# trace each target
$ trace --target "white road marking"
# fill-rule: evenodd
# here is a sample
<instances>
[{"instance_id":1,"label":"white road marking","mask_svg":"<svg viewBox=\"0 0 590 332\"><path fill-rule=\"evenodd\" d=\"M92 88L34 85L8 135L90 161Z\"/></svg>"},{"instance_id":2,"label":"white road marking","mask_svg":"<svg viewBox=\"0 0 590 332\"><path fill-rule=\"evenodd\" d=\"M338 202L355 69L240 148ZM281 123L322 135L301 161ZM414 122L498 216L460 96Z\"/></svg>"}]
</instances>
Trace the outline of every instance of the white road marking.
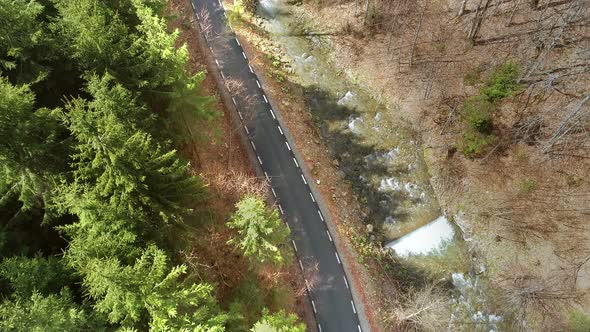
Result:
<instances>
[{"instance_id":1,"label":"white road marking","mask_svg":"<svg viewBox=\"0 0 590 332\"><path fill-rule=\"evenodd\" d=\"M333 242L332 238L328 230L326 230L326 232L329 238L330 242Z\"/></svg>"},{"instance_id":2,"label":"white road marking","mask_svg":"<svg viewBox=\"0 0 590 332\"><path fill-rule=\"evenodd\" d=\"M218 0L219 3L222 8L223 8L223 4L222 4L221 0Z\"/></svg>"},{"instance_id":3,"label":"white road marking","mask_svg":"<svg viewBox=\"0 0 590 332\"><path fill-rule=\"evenodd\" d=\"M240 42L239 41L236 37L235 39L237 43L239 47L240 46L241 46Z\"/></svg>"},{"instance_id":4,"label":"white road marking","mask_svg":"<svg viewBox=\"0 0 590 332\"><path fill-rule=\"evenodd\" d=\"M307 182L303 174L301 174L301 177L304 183L307 185Z\"/></svg>"},{"instance_id":5,"label":"white road marking","mask_svg":"<svg viewBox=\"0 0 590 332\"><path fill-rule=\"evenodd\" d=\"M282 136L283 135L284 137L284 134L281 127L279 126L278 125L278 129Z\"/></svg>"},{"instance_id":6,"label":"white road marking","mask_svg":"<svg viewBox=\"0 0 590 332\"><path fill-rule=\"evenodd\" d=\"M294 157L293 160L296 166L299 168L299 165L296 159Z\"/></svg>"},{"instance_id":7,"label":"white road marking","mask_svg":"<svg viewBox=\"0 0 590 332\"><path fill-rule=\"evenodd\" d=\"M319 332L322 332L322 329L320 324L318 322L318 328Z\"/></svg>"},{"instance_id":8,"label":"white road marking","mask_svg":"<svg viewBox=\"0 0 590 332\"><path fill-rule=\"evenodd\" d=\"M294 240L292 240L292 243L294 247L295 252L299 251L298 250Z\"/></svg>"},{"instance_id":9,"label":"white road marking","mask_svg":"<svg viewBox=\"0 0 590 332\"><path fill-rule=\"evenodd\" d=\"M335 252L335 255L339 264L341 264L341 262L339 256L337 252Z\"/></svg>"},{"instance_id":10,"label":"white road marking","mask_svg":"<svg viewBox=\"0 0 590 332\"><path fill-rule=\"evenodd\" d=\"M288 142L286 140L285 143L289 151L291 151L291 148Z\"/></svg>"},{"instance_id":11,"label":"white road marking","mask_svg":"<svg viewBox=\"0 0 590 332\"><path fill-rule=\"evenodd\" d=\"M303 266L301 260L299 260L299 264L302 271L303 270Z\"/></svg>"},{"instance_id":12,"label":"white road marking","mask_svg":"<svg viewBox=\"0 0 590 332\"><path fill-rule=\"evenodd\" d=\"M261 86L258 80L256 80L257 85L260 89L261 87Z\"/></svg>"},{"instance_id":13,"label":"white road marking","mask_svg":"<svg viewBox=\"0 0 590 332\"><path fill-rule=\"evenodd\" d=\"M275 119L276 120L275 114L274 113L272 109L270 109L270 112L274 120ZM282 131L281 129L281 133L282 135ZM280 130L280 127L279 128Z\"/></svg>"},{"instance_id":14,"label":"white road marking","mask_svg":"<svg viewBox=\"0 0 590 332\"><path fill-rule=\"evenodd\" d=\"M267 99L266 95L263 95L263 97L266 103L268 103L268 99Z\"/></svg>"},{"instance_id":15,"label":"white road marking","mask_svg":"<svg viewBox=\"0 0 590 332\"><path fill-rule=\"evenodd\" d=\"M270 179L266 171L264 172L266 180L269 180Z\"/></svg>"},{"instance_id":16,"label":"white road marking","mask_svg":"<svg viewBox=\"0 0 590 332\"><path fill-rule=\"evenodd\" d=\"M246 59L247 59L246 55L243 51L242 54L245 60Z\"/></svg>"},{"instance_id":17,"label":"white road marking","mask_svg":"<svg viewBox=\"0 0 590 332\"><path fill-rule=\"evenodd\" d=\"M243 120L243 116L241 112L239 110L238 113L241 120Z\"/></svg>"},{"instance_id":18,"label":"white road marking","mask_svg":"<svg viewBox=\"0 0 590 332\"><path fill-rule=\"evenodd\" d=\"M191 0L191 4L194 11L196 9L194 4Z\"/></svg>"},{"instance_id":19,"label":"white road marking","mask_svg":"<svg viewBox=\"0 0 590 332\"><path fill-rule=\"evenodd\" d=\"M283 209L281 205L278 205L281 215L285 214L284 213Z\"/></svg>"},{"instance_id":20,"label":"white road marking","mask_svg":"<svg viewBox=\"0 0 590 332\"><path fill-rule=\"evenodd\" d=\"M227 17L226 12L224 10L223 14L225 17L226 19Z\"/></svg>"},{"instance_id":21,"label":"white road marking","mask_svg":"<svg viewBox=\"0 0 590 332\"><path fill-rule=\"evenodd\" d=\"M219 63L217 59L215 59L216 64L219 68L220 67Z\"/></svg>"},{"instance_id":22,"label":"white road marking","mask_svg":"<svg viewBox=\"0 0 590 332\"><path fill-rule=\"evenodd\" d=\"M313 202L316 202L314 197L312 193L311 192L309 193L311 198Z\"/></svg>"},{"instance_id":23,"label":"white road marking","mask_svg":"<svg viewBox=\"0 0 590 332\"><path fill-rule=\"evenodd\" d=\"M275 198L277 197L277 195L274 189L275 188L271 188L272 193Z\"/></svg>"},{"instance_id":24,"label":"white road marking","mask_svg":"<svg viewBox=\"0 0 590 332\"><path fill-rule=\"evenodd\" d=\"M250 141L252 148L253 146L254 151L256 151L256 149L255 145L253 141Z\"/></svg>"},{"instance_id":25,"label":"white road marking","mask_svg":"<svg viewBox=\"0 0 590 332\"><path fill-rule=\"evenodd\" d=\"M236 101L234 97L232 97L232 101L234 105L237 105Z\"/></svg>"},{"instance_id":26,"label":"white road marking","mask_svg":"<svg viewBox=\"0 0 590 332\"><path fill-rule=\"evenodd\" d=\"M312 299L311 303L312 301L312 305L314 313L318 314L317 313L316 306L315 307L315 303Z\"/></svg>"},{"instance_id":27,"label":"white road marking","mask_svg":"<svg viewBox=\"0 0 590 332\"><path fill-rule=\"evenodd\" d=\"M360 325L357 325L358 329L359 332L362 332Z\"/></svg>"},{"instance_id":28,"label":"white road marking","mask_svg":"<svg viewBox=\"0 0 590 332\"><path fill-rule=\"evenodd\" d=\"M258 162L259 160L260 165L262 165L262 161L259 156L257 156Z\"/></svg>"},{"instance_id":29,"label":"white road marking","mask_svg":"<svg viewBox=\"0 0 590 332\"><path fill-rule=\"evenodd\" d=\"M347 289L349 289L349 285L345 276L343 276L344 281Z\"/></svg>"},{"instance_id":30,"label":"white road marking","mask_svg":"<svg viewBox=\"0 0 590 332\"><path fill-rule=\"evenodd\" d=\"M308 293L309 292L311 291L311 288L307 279L305 279L305 282Z\"/></svg>"},{"instance_id":31,"label":"white road marking","mask_svg":"<svg viewBox=\"0 0 590 332\"><path fill-rule=\"evenodd\" d=\"M351 303L354 314L358 313L356 311L356 309L353 301L351 299Z\"/></svg>"},{"instance_id":32,"label":"white road marking","mask_svg":"<svg viewBox=\"0 0 590 332\"><path fill-rule=\"evenodd\" d=\"M249 134L249 131L247 127L245 125L244 128L247 134Z\"/></svg>"},{"instance_id":33,"label":"white road marking","mask_svg":"<svg viewBox=\"0 0 590 332\"><path fill-rule=\"evenodd\" d=\"M254 73L253 69L249 63L248 65L249 69L251 73Z\"/></svg>"},{"instance_id":34,"label":"white road marking","mask_svg":"<svg viewBox=\"0 0 590 332\"><path fill-rule=\"evenodd\" d=\"M290 227L288 223L286 223L287 227L289 230L290 233L291 231Z\"/></svg>"},{"instance_id":35,"label":"white road marking","mask_svg":"<svg viewBox=\"0 0 590 332\"><path fill-rule=\"evenodd\" d=\"M320 210L318 210L318 214L319 214L321 220L324 221L323 215L322 214Z\"/></svg>"},{"instance_id":36,"label":"white road marking","mask_svg":"<svg viewBox=\"0 0 590 332\"><path fill-rule=\"evenodd\" d=\"M226 79L224 73L223 75L223 71L220 71L220 73L223 79L225 80Z\"/></svg>"}]
</instances>

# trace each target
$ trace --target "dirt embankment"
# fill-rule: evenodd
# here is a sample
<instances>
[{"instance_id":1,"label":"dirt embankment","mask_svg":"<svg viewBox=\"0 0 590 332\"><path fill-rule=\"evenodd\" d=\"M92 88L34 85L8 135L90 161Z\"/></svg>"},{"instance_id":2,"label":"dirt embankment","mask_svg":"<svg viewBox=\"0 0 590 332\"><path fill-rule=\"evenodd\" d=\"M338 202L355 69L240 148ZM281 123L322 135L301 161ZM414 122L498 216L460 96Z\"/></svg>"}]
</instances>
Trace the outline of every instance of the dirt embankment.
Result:
<instances>
[{"instance_id":1,"label":"dirt embankment","mask_svg":"<svg viewBox=\"0 0 590 332\"><path fill-rule=\"evenodd\" d=\"M590 127L589 92L590 5L586 0L560 1L380 1L339 2L304 3L298 15L314 25L312 29L331 43L334 62L352 79L367 87L379 99L400 107L400 113L422 137L424 153L432 176L431 182L445 210L458 218L478 252L484 257L494 286L502 290L498 296L512 307L520 321L525 321L534 329L564 329L571 311L590 312L588 295L590 271L590 228L588 224L590 208L590 152L588 131ZM508 95L493 101L493 109L486 115L491 125L485 131L486 142L471 139L468 99L483 94L495 78L492 73L506 63L512 63L518 86Z\"/></svg>"},{"instance_id":2,"label":"dirt embankment","mask_svg":"<svg viewBox=\"0 0 590 332\"><path fill-rule=\"evenodd\" d=\"M216 284L220 302L227 307L232 301L254 299L258 296L262 297L263 305L273 311L282 310L295 313L309 326L315 326L315 320L307 302L304 282L295 263L280 270L269 268L253 272L246 259L227 243L232 234L225 224L240 198L249 193L267 195L268 188L265 182L256 176L228 110L220 100L215 78L207 73L201 87L204 95L213 96L213 107L217 112L217 118L210 123L202 123L191 120L190 113L186 117L186 124L193 135L194 143L184 147L182 152L192 163L194 173L200 175L208 185L209 200L200 208L206 220L197 220L193 236L194 248L189 252L181 253L187 263L193 265L195 271L199 271L199 278ZM186 45L189 52L189 68L193 74L206 70L206 60L198 43L197 29L193 26L195 19L189 1L183 0L171 0L167 11L171 14L170 29L179 29L178 45ZM243 289L253 277L257 287ZM256 311L253 316L260 315Z\"/></svg>"}]
</instances>

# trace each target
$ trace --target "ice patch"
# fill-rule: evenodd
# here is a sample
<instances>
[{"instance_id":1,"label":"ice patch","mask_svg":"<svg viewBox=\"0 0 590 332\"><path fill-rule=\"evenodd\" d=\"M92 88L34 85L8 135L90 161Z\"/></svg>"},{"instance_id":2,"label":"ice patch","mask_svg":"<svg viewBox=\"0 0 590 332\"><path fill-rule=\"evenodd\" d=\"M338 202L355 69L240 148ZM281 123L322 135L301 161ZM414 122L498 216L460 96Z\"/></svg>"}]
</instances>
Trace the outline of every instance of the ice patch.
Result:
<instances>
[{"instance_id":1,"label":"ice patch","mask_svg":"<svg viewBox=\"0 0 590 332\"><path fill-rule=\"evenodd\" d=\"M349 105L353 100L355 96L352 92L348 91L340 100L338 100L337 104L341 106Z\"/></svg>"},{"instance_id":2,"label":"ice patch","mask_svg":"<svg viewBox=\"0 0 590 332\"><path fill-rule=\"evenodd\" d=\"M378 190L382 192L386 192L397 191L401 189L401 183L396 179L392 177L387 178L381 179L380 185L378 189Z\"/></svg>"},{"instance_id":3,"label":"ice patch","mask_svg":"<svg viewBox=\"0 0 590 332\"><path fill-rule=\"evenodd\" d=\"M386 245L386 247L394 250L399 256L406 257L410 255L424 255L429 253L436 249L440 248L442 244L452 239L455 233L451 224L445 216L441 216L432 222L404 236L397 240L393 241Z\"/></svg>"},{"instance_id":4,"label":"ice patch","mask_svg":"<svg viewBox=\"0 0 590 332\"><path fill-rule=\"evenodd\" d=\"M362 125L364 122L362 118L360 117L356 117L358 118L351 118L351 119L348 124L348 128L351 129L349 130L355 134L360 134L362 131Z\"/></svg>"}]
</instances>

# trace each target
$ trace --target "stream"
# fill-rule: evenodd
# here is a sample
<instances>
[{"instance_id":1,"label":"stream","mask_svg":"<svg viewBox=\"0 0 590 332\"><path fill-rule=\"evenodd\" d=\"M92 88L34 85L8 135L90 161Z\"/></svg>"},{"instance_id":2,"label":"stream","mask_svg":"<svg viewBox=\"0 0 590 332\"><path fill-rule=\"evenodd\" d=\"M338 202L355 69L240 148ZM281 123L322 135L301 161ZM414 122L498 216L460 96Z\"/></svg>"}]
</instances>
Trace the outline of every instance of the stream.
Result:
<instances>
[{"instance_id":1,"label":"stream","mask_svg":"<svg viewBox=\"0 0 590 332\"><path fill-rule=\"evenodd\" d=\"M371 236L371 240L378 241L401 257L419 265L427 274L436 275L444 271L444 278L455 287L452 301L462 304L459 309L454 309L454 316L460 311L472 320L485 323L487 330L496 330L496 324L501 318L485 312L485 300L478 287L479 279L473 271L483 269L473 265L460 229L456 226L451 217L444 216L429 182L429 175L418 138L401 119L399 108L385 105L372 97L370 91L354 82L346 73L333 66L329 58L330 46L329 38L314 33L308 29L304 18L296 13L295 6L280 0L259 0L258 16L263 18L262 25L274 43L280 46L291 67L289 79L303 88L306 103L314 121L331 150L347 180L351 182L362 203L370 208L370 213L365 222L374 226L376 232Z\"/></svg>"}]
</instances>

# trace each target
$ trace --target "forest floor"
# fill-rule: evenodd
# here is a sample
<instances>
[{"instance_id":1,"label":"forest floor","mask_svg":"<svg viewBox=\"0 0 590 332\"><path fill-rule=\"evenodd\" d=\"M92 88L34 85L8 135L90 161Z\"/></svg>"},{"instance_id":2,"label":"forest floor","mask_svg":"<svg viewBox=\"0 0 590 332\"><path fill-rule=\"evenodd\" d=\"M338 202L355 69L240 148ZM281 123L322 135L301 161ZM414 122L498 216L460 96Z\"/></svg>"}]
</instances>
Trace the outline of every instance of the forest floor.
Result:
<instances>
[{"instance_id":1,"label":"forest floor","mask_svg":"<svg viewBox=\"0 0 590 332\"><path fill-rule=\"evenodd\" d=\"M297 265L293 263L281 269L265 268L255 271L249 267L248 261L231 246L226 243L233 234L225 225L240 198L251 193L267 196L268 188L263 180L257 178L238 133L232 124L231 116L221 100L214 77L207 73L201 86L205 95L214 97L214 108L219 115L212 123L200 124L188 120L187 125L194 136L195 143L184 147L183 154L191 161L194 173L201 175L208 187L209 198L202 208L212 221L195 227L204 227L205 231L195 232L194 249L190 252L183 253L188 263L197 265L195 270L202 271L201 279L216 282L218 295L223 306L232 311L231 306L239 302L248 323L253 324L264 307L273 311L284 310L291 313L296 313L307 326L315 326L315 320L307 302L304 282ZM168 13L172 16L170 28L179 30L178 44L187 46L189 53L189 66L192 73L206 71L206 61L201 51L196 29L192 26L194 17L189 2L184 0L169 1Z\"/></svg>"},{"instance_id":2,"label":"forest floor","mask_svg":"<svg viewBox=\"0 0 590 332\"><path fill-rule=\"evenodd\" d=\"M377 17L375 27L365 27L363 11L356 2L303 2L297 14L313 33L328 42L334 65L342 70L350 80L364 86L378 100L399 109L399 116L410 125L421 138L424 157L428 164L432 185L443 208L462 228L474 254L480 259L495 288L502 290L493 295L530 328L561 329L568 324L568 317L573 310L590 311L588 292L590 288L590 229L587 225L590 202L590 183L586 175L590 173L587 137L576 143L579 127L547 153L544 148L561 123L588 93L589 74L570 65L576 62L577 47L584 48L587 39L562 45L559 50L543 49L548 44L534 45L541 38L550 39L539 26L553 26L573 8L570 2L556 3L543 2L535 10L508 1L492 6L473 43L465 37L477 12L469 6L462 17L457 17L458 7L440 2L404 1L395 9L385 2L373 13ZM281 102L280 108L303 156L320 185L338 229L345 241L345 252L359 264L354 267L355 278L365 287L364 296L372 311L367 314L375 330L386 329L383 320L392 315L390 308L397 304L396 281L380 279L379 266L364 259L358 237L369 237L365 225L367 212L339 170L308 111L301 88L287 79L273 63L282 52L254 22L234 25L259 74L264 72L269 94ZM537 72L531 71L522 90L502 101L493 115L494 133L499 139L483 154L475 158L467 158L461 154L459 145L465 128L461 105L468 97L476 95L493 70L506 62L514 62L525 72L543 56L548 60ZM583 24L569 30L569 38L587 35ZM379 11L394 10L390 21ZM545 73L560 76L553 82ZM226 8L234 4L227 1Z\"/></svg>"}]
</instances>

